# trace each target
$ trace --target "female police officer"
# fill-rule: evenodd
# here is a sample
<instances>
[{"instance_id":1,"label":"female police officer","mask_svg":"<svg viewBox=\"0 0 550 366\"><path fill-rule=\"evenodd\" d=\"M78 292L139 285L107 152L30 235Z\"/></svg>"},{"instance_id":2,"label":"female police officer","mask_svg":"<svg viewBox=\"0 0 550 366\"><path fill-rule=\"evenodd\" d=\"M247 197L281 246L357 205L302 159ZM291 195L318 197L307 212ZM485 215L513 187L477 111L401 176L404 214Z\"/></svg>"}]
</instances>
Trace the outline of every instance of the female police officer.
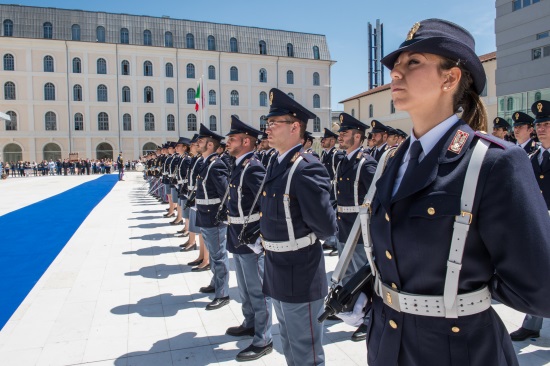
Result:
<instances>
[{"instance_id":1,"label":"female police officer","mask_svg":"<svg viewBox=\"0 0 550 366\"><path fill-rule=\"evenodd\" d=\"M391 70L391 89L395 108L408 112L413 122L412 136L394 151L376 185L377 191L371 206L371 231L376 277L371 320L368 333L368 361L370 365L462 365L518 365L510 339L502 322L491 307L491 297L518 310L550 317L550 242L550 221L526 155L521 149L503 141L476 131L484 129L487 121L485 109L479 97L486 83L484 70L474 51L474 40L470 33L453 23L436 19L430 19L415 24L404 43L381 61ZM479 175L465 182L468 165L480 162ZM479 151L487 150L480 160L473 153L475 147L481 144ZM466 205L472 196L473 207ZM462 109L461 120L456 114Z\"/></svg>"}]
</instances>

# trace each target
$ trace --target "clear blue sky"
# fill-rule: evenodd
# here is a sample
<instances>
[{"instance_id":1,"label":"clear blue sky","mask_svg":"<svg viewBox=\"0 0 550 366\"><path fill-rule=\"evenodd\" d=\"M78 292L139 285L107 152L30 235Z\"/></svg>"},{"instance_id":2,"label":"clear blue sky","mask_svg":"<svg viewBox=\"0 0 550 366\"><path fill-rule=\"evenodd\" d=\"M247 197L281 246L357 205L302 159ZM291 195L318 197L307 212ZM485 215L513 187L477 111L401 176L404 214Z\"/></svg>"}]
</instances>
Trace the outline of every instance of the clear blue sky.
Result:
<instances>
[{"instance_id":1,"label":"clear blue sky","mask_svg":"<svg viewBox=\"0 0 550 366\"><path fill-rule=\"evenodd\" d=\"M174 18L215 22L321 34L326 35L332 59L338 62L332 67L332 110L339 110L343 107L338 102L352 96L368 90L368 55L367 44L368 21L375 25L378 18L384 25L384 49L386 54L397 48L415 22L429 18L443 18L454 22L468 29L476 38L476 51L479 55L495 51L496 47L494 31L495 2L487 0L464 0L455 2L438 0L423 0L411 1L399 0L387 1L351 0L338 1L318 0L276 0L272 1L244 0L229 1L225 0L195 1L183 0L93 0L89 1L49 0L28 0L0 1L4 3L16 3L22 5L40 6L156 16L168 15ZM389 82L389 77L386 72L385 83Z\"/></svg>"}]
</instances>

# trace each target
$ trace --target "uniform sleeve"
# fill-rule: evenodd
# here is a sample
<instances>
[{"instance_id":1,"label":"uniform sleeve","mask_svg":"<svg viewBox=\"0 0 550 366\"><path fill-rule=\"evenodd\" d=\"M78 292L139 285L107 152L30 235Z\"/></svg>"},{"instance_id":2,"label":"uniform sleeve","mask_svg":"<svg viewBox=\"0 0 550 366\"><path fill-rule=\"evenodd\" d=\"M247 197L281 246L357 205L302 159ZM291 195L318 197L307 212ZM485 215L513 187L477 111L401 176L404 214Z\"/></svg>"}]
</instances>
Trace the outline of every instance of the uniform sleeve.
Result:
<instances>
[{"instance_id":1,"label":"uniform sleeve","mask_svg":"<svg viewBox=\"0 0 550 366\"><path fill-rule=\"evenodd\" d=\"M216 169L211 169L210 173L208 173L212 175L212 178L207 178L212 181L214 185L217 195L222 199L225 194L226 190L228 186L228 180L229 172L227 166L221 160L218 162L216 162Z\"/></svg>"},{"instance_id":2,"label":"uniform sleeve","mask_svg":"<svg viewBox=\"0 0 550 366\"><path fill-rule=\"evenodd\" d=\"M513 147L505 150L496 160L490 171L483 193L478 212L480 234L489 252L495 271L492 283L492 292L495 299L519 311L550 318L550 285L548 281L550 277L550 219L546 205L534 176L532 168L527 156L522 149Z\"/></svg>"},{"instance_id":3,"label":"uniform sleeve","mask_svg":"<svg viewBox=\"0 0 550 366\"><path fill-rule=\"evenodd\" d=\"M246 175L243 181L244 185L250 190L255 197L259 190L262 182L266 173L264 168L260 161L259 163L253 165L251 164L247 170ZM259 199L257 205L259 208Z\"/></svg>"},{"instance_id":4,"label":"uniform sleeve","mask_svg":"<svg viewBox=\"0 0 550 366\"><path fill-rule=\"evenodd\" d=\"M370 156L366 155L366 160L362 167L361 175L360 180L361 178L361 182L366 190L367 192L372 182L373 178L376 171L377 165L378 164L375 159Z\"/></svg>"},{"instance_id":5,"label":"uniform sleeve","mask_svg":"<svg viewBox=\"0 0 550 366\"><path fill-rule=\"evenodd\" d=\"M330 179L326 170L320 162L315 162L311 163L307 163L301 171L296 173L296 187L297 199L302 215L304 221L320 240L324 240L336 234L338 230L336 221L335 212L330 202Z\"/></svg>"}]
</instances>

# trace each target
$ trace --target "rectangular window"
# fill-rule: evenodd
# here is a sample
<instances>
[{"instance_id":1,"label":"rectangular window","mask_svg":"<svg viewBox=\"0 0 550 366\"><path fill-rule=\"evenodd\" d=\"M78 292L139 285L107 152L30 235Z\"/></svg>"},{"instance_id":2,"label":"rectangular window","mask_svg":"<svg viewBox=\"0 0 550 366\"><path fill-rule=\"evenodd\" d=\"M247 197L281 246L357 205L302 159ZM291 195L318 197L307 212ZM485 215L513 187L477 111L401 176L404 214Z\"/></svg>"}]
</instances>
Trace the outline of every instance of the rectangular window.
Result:
<instances>
[{"instance_id":1,"label":"rectangular window","mask_svg":"<svg viewBox=\"0 0 550 366\"><path fill-rule=\"evenodd\" d=\"M543 47L543 56L545 57L549 57L550 55L550 45L548 46Z\"/></svg>"},{"instance_id":2,"label":"rectangular window","mask_svg":"<svg viewBox=\"0 0 550 366\"><path fill-rule=\"evenodd\" d=\"M542 48L539 47L532 50L532 58L533 60L540 59L542 56Z\"/></svg>"},{"instance_id":3,"label":"rectangular window","mask_svg":"<svg viewBox=\"0 0 550 366\"><path fill-rule=\"evenodd\" d=\"M536 38L537 40L549 37L549 31L545 31L547 32L544 32L537 34Z\"/></svg>"},{"instance_id":4,"label":"rectangular window","mask_svg":"<svg viewBox=\"0 0 550 366\"><path fill-rule=\"evenodd\" d=\"M523 7L525 7L531 5L531 0L523 0Z\"/></svg>"}]
</instances>

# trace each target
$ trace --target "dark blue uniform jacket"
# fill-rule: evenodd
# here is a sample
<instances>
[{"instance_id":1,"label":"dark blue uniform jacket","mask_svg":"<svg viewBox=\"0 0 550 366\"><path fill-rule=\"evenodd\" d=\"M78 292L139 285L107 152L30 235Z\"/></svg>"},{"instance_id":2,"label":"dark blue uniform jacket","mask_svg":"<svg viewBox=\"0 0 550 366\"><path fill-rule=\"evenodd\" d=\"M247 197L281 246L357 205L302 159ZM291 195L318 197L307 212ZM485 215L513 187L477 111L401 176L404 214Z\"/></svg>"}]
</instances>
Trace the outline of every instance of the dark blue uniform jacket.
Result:
<instances>
[{"instance_id":1,"label":"dark blue uniform jacket","mask_svg":"<svg viewBox=\"0 0 550 366\"><path fill-rule=\"evenodd\" d=\"M205 199L205 191L203 187L203 182L206 177L206 192L208 195L208 199L213 199L217 198L222 199L228 185L228 179L229 173L226 164L219 158L217 154L212 154L205 159L198 173L196 183L196 199ZM220 204L206 205L201 205L197 203L197 214L196 223L198 227L203 227L208 228L215 227L215 218ZM208 172L209 165L212 161L212 166Z\"/></svg>"}]
</instances>

